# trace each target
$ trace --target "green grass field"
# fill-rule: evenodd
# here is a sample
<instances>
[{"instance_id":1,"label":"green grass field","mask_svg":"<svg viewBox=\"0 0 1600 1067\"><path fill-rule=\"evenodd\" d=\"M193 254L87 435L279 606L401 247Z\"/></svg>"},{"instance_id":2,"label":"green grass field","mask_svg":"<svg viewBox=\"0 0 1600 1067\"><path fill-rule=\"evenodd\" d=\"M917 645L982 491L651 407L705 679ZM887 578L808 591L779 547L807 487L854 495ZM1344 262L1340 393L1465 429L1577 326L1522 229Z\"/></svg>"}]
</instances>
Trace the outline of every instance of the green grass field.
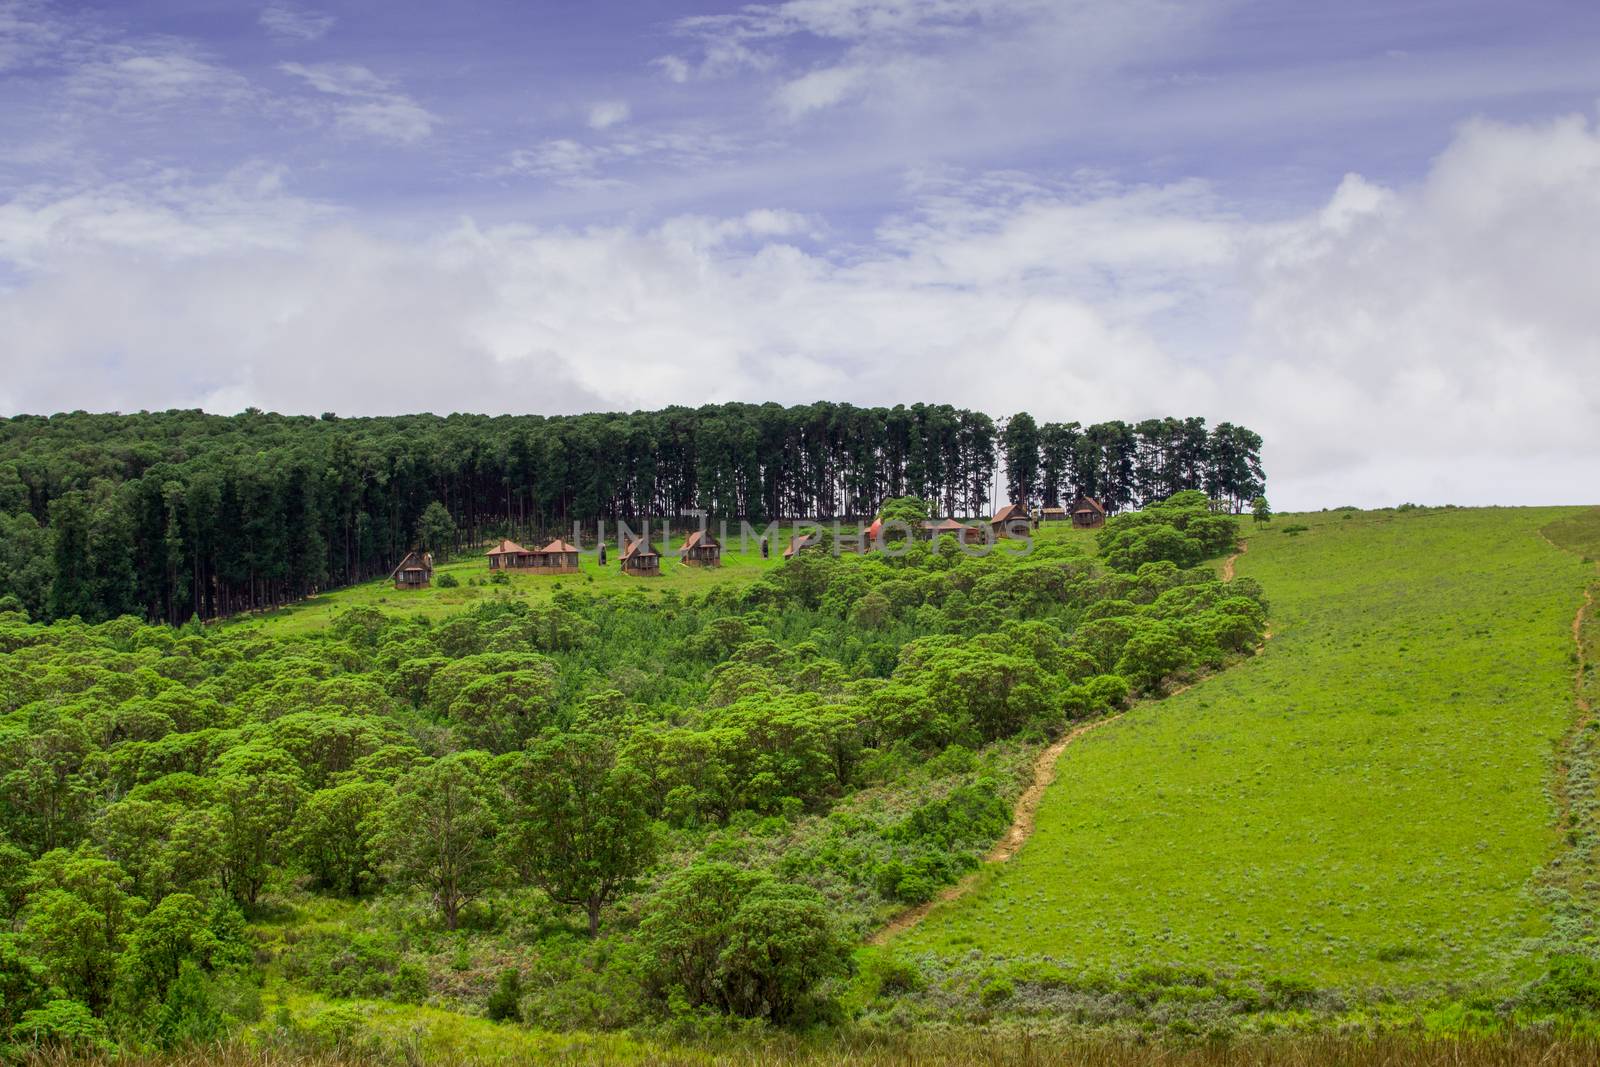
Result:
<instances>
[{"instance_id":1,"label":"green grass field","mask_svg":"<svg viewBox=\"0 0 1600 1067\"><path fill-rule=\"evenodd\" d=\"M1286 515L1250 535L1236 573L1261 580L1270 599L1273 636L1262 654L1165 702L1144 706L1068 749L1041 807L1036 835L1009 864L991 870L978 890L936 912L899 941L902 951L1050 956L1090 968L1168 961L1294 976L1345 987L1505 988L1530 976L1549 920L1534 896L1538 873L1560 850L1550 786L1556 749L1574 717L1572 620L1595 566L1541 538L1540 528L1582 509L1480 509Z\"/></svg>"}]
</instances>

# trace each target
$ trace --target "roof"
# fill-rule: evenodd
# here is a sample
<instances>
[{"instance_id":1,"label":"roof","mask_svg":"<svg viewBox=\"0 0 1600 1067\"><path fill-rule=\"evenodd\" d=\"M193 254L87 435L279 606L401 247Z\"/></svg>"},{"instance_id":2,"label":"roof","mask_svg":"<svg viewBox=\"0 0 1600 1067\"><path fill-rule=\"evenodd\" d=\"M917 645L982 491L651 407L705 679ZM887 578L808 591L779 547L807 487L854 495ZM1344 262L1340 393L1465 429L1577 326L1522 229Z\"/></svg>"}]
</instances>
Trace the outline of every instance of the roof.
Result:
<instances>
[{"instance_id":1,"label":"roof","mask_svg":"<svg viewBox=\"0 0 1600 1067\"><path fill-rule=\"evenodd\" d=\"M1075 503L1074 507L1075 513L1080 513L1088 511L1097 512L1101 514L1105 514L1105 508L1100 502L1091 497L1083 496Z\"/></svg>"},{"instance_id":2,"label":"roof","mask_svg":"<svg viewBox=\"0 0 1600 1067\"><path fill-rule=\"evenodd\" d=\"M926 521L921 524L922 528L938 533L953 532L961 532L968 529L964 524L952 518L948 518L938 521Z\"/></svg>"},{"instance_id":3,"label":"roof","mask_svg":"<svg viewBox=\"0 0 1600 1067\"><path fill-rule=\"evenodd\" d=\"M489 550L486 555L493 556L513 554L526 554L529 550L511 540L502 540L496 547Z\"/></svg>"},{"instance_id":4,"label":"roof","mask_svg":"<svg viewBox=\"0 0 1600 1067\"><path fill-rule=\"evenodd\" d=\"M996 512L991 523L1001 523L1014 520L1023 520L1028 518L1026 511L1021 504L1009 503Z\"/></svg>"},{"instance_id":5,"label":"roof","mask_svg":"<svg viewBox=\"0 0 1600 1067\"><path fill-rule=\"evenodd\" d=\"M1065 508L1054 506L1049 507L1045 507L1042 509L1042 513L1048 515L1063 515L1067 513Z\"/></svg>"},{"instance_id":6,"label":"roof","mask_svg":"<svg viewBox=\"0 0 1600 1067\"><path fill-rule=\"evenodd\" d=\"M792 537L789 545L783 553L783 558L790 558L801 550L816 543L816 538L812 535L797 535Z\"/></svg>"},{"instance_id":7,"label":"roof","mask_svg":"<svg viewBox=\"0 0 1600 1067\"><path fill-rule=\"evenodd\" d=\"M876 539L881 535L883 526L883 519L880 517L875 519L863 532L863 536L869 539Z\"/></svg>"},{"instance_id":8,"label":"roof","mask_svg":"<svg viewBox=\"0 0 1600 1067\"><path fill-rule=\"evenodd\" d=\"M403 570L418 569L432 570L433 564L431 553L420 552L413 550L403 557L391 573L390 578L391 580Z\"/></svg>"},{"instance_id":9,"label":"roof","mask_svg":"<svg viewBox=\"0 0 1600 1067\"><path fill-rule=\"evenodd\" d=\"M688 535L681 550L685 552L694 548L721 548L720 544L704 530L696 530Z\"/></svg>"},{"instance_id":10,"label":"roof","mask_svg":"<svg viewBox=\"0 0 1600 1067\"><path fill-rule=\"evenodd\" d=\"M660 555L645 538L636 538L625 547L620 557L621 562L636 557L641 558Z\"/></svg>"},{"instance_id":11,"label":"roof","mask_svg":"<svg viewBox=\"0 0 1600 1067\"><path fill-rule=\"evenodd\" d=\"M538 550L540 554L567 554L580 552L578 548L560 539L556 539L551 542L542 549Z\"/></svg>"}]
</instances>

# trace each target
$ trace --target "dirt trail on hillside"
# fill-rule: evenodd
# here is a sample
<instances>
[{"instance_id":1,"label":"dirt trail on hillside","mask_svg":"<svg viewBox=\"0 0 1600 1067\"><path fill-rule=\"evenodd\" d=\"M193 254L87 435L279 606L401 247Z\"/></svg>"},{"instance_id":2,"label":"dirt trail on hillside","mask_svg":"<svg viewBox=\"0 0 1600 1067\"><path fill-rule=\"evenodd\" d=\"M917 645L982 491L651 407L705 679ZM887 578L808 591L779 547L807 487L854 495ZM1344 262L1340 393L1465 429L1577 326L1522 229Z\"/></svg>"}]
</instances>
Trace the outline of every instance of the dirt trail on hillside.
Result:
<instances>
[{"instance_id":1,"label":"dirt trail on hillside","mask_svg":"<svg viewBox=\"0 0 1600 1067\"><path fill-rule=\"evenodd\" d=\"M984 866L1002 863L1011 859L1034 832L1037 809L1044 793L1055 779L1057 763L1067 747L1083 735L1122 718L1126 711L1074 727L1041 752L1034 762L1032 781L1018 799L1010 827L983 858ZM974 887L982 868L943 890L932 900L902 912L868 939L868 944L881 944L916 925L937 906L963 896Z\"/></svg>"},{"instance_id":2,"label":"dirt trail on hillside","mask_svg":"<svg viewBox=\"0 0 1600 1067\"><path fill-rule=\"evenodd\" d=\"M1564 825L1570 818L1572 805L1568 783L1571 771L1571 750L1577 739L1594 721L1594 708L1585 693L1584 679L1587 666L1582 633L1586 617L1594 608L1593 590L1585 589L1583 602L1575 614L1571 626L1571 632L1576 649L1577 663L1574 685L1574 698L1578 713L1561 744L1556 763L1554 789L1560 812L1560 820Z\"/></svg>"},{"instance_id":3,"label":"dirt trail on hillside","mask_svg":"<svg viewBox=\"0 0 1600 1067\"><path fill-rule=\"evenodd\" d=\"M1585 692L1584 680L1587 667L1583 637L1583 630L1586 618L1594 609L1594 593L1592 585L1584 590L1584 598L1572 619L1571 632L1576 651L1577 665L1574 680L1574 699L1578 714L1561 742L1557 754L1553 786L1559 812L1559 824L1564 825L1570 820L1572 803L1568 784L1571 771L1571 751L1576 741L1594 720L1594 709ZM1541 529L1539 534L1551 547L1564 552L1573 551L1558 544Z\"/></svg>"},{"instance_id":4,"label":"dirt trail on hillside","mask_svg":"<svg viewBox=\"0 0 1600 1067\"><path fill-rule=\"evenodd\" d=\"M1235 553L1226 558L1222 566L1221 579L1225 582L1231 582L1235 576L1235 561L1248 550L1248 542L1241 540L1237 545Z\"/></svg>"}]
</instances>

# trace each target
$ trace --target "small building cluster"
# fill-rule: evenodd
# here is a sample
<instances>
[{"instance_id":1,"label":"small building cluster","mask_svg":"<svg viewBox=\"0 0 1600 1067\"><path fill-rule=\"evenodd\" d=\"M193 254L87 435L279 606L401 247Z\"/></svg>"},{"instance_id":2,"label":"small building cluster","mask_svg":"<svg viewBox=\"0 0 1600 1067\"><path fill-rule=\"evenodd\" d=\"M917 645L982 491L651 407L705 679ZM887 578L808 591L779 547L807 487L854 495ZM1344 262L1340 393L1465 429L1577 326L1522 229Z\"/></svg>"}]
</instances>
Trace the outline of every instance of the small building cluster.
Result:
<instances>
[{"instance_id":1,"label":"small building cluster","mask_svg":"<svg viewBox=\"0 0 1600 1067\"><path fill-rule=\"evenodd\" d=\"M490 570L523 570L549 574L577 573L579 569L579 548L557 538L541 549L530 550L510 540L504 540L486 553Z\"/></svg>"},{"instance_id":2,"label":"small building cluster","mask_svg":"<svg viewBox=\"0 0 1600 1067\"><path fill-rule=\"evenodd\" d=\"M926 541L951 536L966 544L980 544L988 540L1027 537L1035 522L1023 505L1010 502L996 512L985 531L982 523L967 524L952 518L924 521L911 533ZM489 570L553 574L579 573L579 547L557 538L540 549L530 549L505 538L486 552ZM1070 509L1057 506L1043 508L1037 517L1040 522L1071 522L1075 527L1092 528L1105 524L1106 508L1092 497L1078 496ZM660 576L662 555L646 537L635 537L624 548L618 560L622 573L635 576ZM684 566L720 567L723 546L704 529L690 533L677 553ZM397 589L418 589L430 586L434 567L431 554L414 550L404 558L391 576ZM866 552L885 548L885 522L880 516L864 528L854 544L855 551ZM820 542L817 534L796 534L781 553L785 561ZM599 564L605 566L604 545L600 547ZM769 550L764 538L761 553L765 559Z\"/></svg>"}]
</instances>

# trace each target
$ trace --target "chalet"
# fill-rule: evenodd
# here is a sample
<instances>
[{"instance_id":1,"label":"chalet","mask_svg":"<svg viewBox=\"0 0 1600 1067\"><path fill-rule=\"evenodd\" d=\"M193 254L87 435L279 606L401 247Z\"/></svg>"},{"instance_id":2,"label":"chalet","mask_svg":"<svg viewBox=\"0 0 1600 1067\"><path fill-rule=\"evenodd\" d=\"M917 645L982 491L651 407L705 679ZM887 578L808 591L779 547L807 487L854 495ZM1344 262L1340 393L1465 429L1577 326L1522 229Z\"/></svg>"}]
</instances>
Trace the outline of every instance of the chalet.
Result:
<instances>
[{"instance_id":1,"label":"chalet","mask_svg":"<svg viewBox=\"0 0 1600 1067\"><path fill-rule=\"evenodd\" d=\"M925 536L932 540L945 536L953 536L963 543L971 543L982 540L981 531L951 518L936 521L926 521L920 524Z\"/></svg>"},{"instance_id":2,"label":"chalet","mask_svg":"<svg viewBox=\"0 0 1600 1067\"><path fill-rule=\"evenodd\" d=\"M1041 521L1045 523L1056 522L1064 522L1069 520L1069 514L1066 508L1055 506L1043 508L1041 514Z\"/></svg>"},{"instance_id":3,"label":"chalet","mask_svg":"<svg viewBox=\"0 0 1600 1067\"><path fill-rule=\"evenodd\" d=\"M801 551L817 544L818 538L813 535L797 535L792 537L789 545L782 554L782 559L789 560Z\"/></svg>"},{"instance_id":4,"label":"chalet","mask_svg":"<svg viewBox=\"0 0 1600 1067\"><path fill-rule=\"evenodd\" d=\"M499 544L487 552L488 562L490 571L503 570L523 569L533 566L533 552L510 540L501 540Z\"/></svg>"},{"instance_id":5,"label":"chalet","mask_svg":"<svg viewBox=\"0 0 1600 1067\"><path fill-rule=\"evenodd\" d=\"M406 555L392 573L391 577L397 590L420 589L430 586L433 572L433 558L431 553L412 551Z\"/></svg>"},{"instance_id":6,"label":"chalet","mask_svg":"<svg viewBox=\"0 0 1600 1067\"><path fill-rule=\"evenodd\" d=\"M1072 512L1072 522L1075 527L1086 528L1094 528L1104 525L1106 518L1106 512L1104 506L1094 498L1086 496L1081 496L1075 501Z\"/></svg>"},{"instance_id":7,"label":"chalet","mask_svg":"<svg viewBox=\"0 0 1600 1067\"><path fill-rule=\"evenodd\" d=\"M716 567L720 565L721 544L704 530L697 530L688 535L679 553L683 563L688 565Z\"/></svg>"},{"instance_id":8,"label":"chalet","mask_svg":"<svg viewBox=\"0 0 1600 1067\"><path fill-rule=\"evenodd\" d=\"M861 553L882 549L884 545L884 538L883 534L884 522L880 516L874 519L872 523L863 529L856 539L854 550Z\"/></svg>"},{"instance_id":9,"label":"chalet","mask_svg":"<svg viewBox=\"0 0 1600 1067\"><path fill-rule=\"evenodd\" d=\"M995 538L1026 537L1030 533L1031 523L1027 511L1021 504L1008 503L993 515L990 524Z\"/></svg>"},{"instance_id":10,"label":"chalet","mask_svg":"<svg viewBox=\"0 0 1600 1067\"><path fill-rule=\"evenodd\" d=\"M543 548L530 553L531 558L530 569L543 574L564 574L577 573L579 569L579 549L575 546L557 538Z\"/></svg>"},{"instance_id":11,"label":"chalet","mask_svg":"<svg viewBox=\"0 0 1600 1067\"><path fill-rule=\"evenodd\" d=\"M659 576L661 572L660 567L660 555L646 539L641 537L633 540L625 547L619 558L620 566L623 573L638 576Z\"/></svg>"}]
</instances>

